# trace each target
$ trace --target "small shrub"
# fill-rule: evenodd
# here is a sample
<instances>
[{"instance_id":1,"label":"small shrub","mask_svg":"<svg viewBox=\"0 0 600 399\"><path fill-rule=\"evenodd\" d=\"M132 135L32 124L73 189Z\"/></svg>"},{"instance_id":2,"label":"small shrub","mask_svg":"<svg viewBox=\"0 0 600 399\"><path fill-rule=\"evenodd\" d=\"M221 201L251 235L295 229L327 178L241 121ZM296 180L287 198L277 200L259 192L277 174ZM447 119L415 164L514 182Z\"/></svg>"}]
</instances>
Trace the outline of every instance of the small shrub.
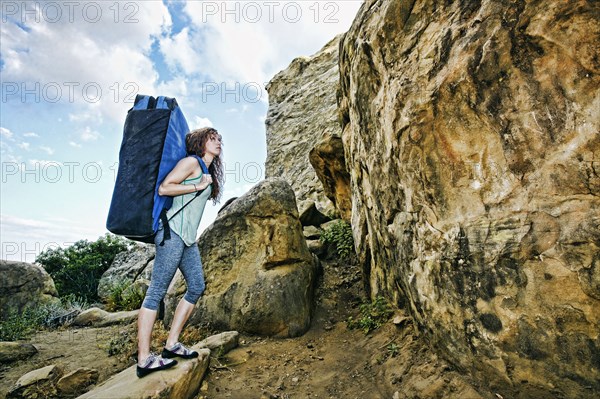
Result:
<instances>
[{"instance_id":1,"label":"small shrub","mask_svg":"<svg viewBox=\"0 0 600 399\"><path fill-rule=\"evenodd\" d=\"M122 297L123 310L135 310L140 308L142 304L145 297L145 293L140 286L132 286L125 290Z\"/></svg>"},{"instance_id":2,"label":"small shrub","mask_svg":"<svg viewBox=\"0 0 600 399\"><path fill-rule=\"evenodd\" d=\"M109 356L115 356L119 361L127 363L129 360L132 354L136 353L137 343L137 329L128 328L128 329L122 330L110 337L107 343L100 344L100 347L106 350Z\"/></svg>"},{"instance_id":3,"label":"small shrub","mask_svg":"<svg viewBox=\"0 0 600 399\"><path fill-rule=\"evenodd\" d=\"M388 357L394 357L398 355L400 348L398 345L392 342L387 347L387 351Z\"/></svg>"},{"instance_id":4,"label":"small shrub","mask_svg":"<svg viewBox=\"0 0 600 399\"><path fill-rule=\"evenodd\" d=\"M392 342L391 342L385 346L386 348L386 352L382 353L380 353L376 359L377 364L381 365L382 364L389 359L395 357L399 354L400 348L399 346Z\"/></svg>"},{"instance_id":5,"label":"small shrub","mask_svg":"<svg viewBox=\"0 0 600 399\"><path fill-rule=\"evenodd\" d=\"M390 318L393 313L393 311L387 301L382 296L378 296L373 302L360 304L360 317L356 321L353 317L349 317L347 323L348 328L352 329L359 328L363 330L366 335L371 331L379 328Z\"/></svg>"},{"instance_id":6,"label":"small shrub","mask_svg":"<svg viewBox=\"0 0 600 399\"><path fill-rule=\"evenodd\" d=\"M221 360L225 358L225 355L226 353L223 345L221 345L218 349L215 355L213 356L217 359Z\"/></svg>"},{"instance_id":7,"label":"small shrub","mask_svg":"<svg viewBox=\"0 0 600 399\"><path fill-rule=\"evenodd\" d=\"M121 280L114 284L110 290L106 308L109 311L117 311L124 310L126 311L139 309L144 299L145 295L141 287L133 285L132 283L126 280Z\"/></svg>"},{"instance_id":8,"label":"small shrub","mask_svg":"<svg viewBox=\"0 0 600 399\"><path fill-rule=\"evenodd\" d=\"M38 308L32 307L28 307L22 311L10 310L3 321L0 321L0 341L13 341L26 338L30 335L38 330L43 324L43 322L46 318L46 314Z\"/></svg>"},{"instance_id":9,"label":"small shrub","mask_svg":"<svg viewBox=\"0 0 600 399\"><path fill-rule=\"evenodd\" d=\"M350 260L354 254L354 245L351 225L343 220L340 220L332 225L324 231L320 238L322 242L335 244L336 252L340 259L345 260Z\"/></svg>"}]
</instances>

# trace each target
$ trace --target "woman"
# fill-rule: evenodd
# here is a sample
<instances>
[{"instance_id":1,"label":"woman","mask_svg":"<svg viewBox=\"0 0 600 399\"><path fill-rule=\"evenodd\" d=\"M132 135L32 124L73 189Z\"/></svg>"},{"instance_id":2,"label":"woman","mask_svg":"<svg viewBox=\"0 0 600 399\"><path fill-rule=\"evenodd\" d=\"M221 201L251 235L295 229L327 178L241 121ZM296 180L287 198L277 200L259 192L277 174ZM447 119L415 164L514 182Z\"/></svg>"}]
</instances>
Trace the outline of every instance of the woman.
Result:
<instances>
[{"instance_id":1,"label":"woman","mask_svg":"<svg viewBox=\"0 0 600 399\"><path fill-rule=\"evenodd\" d=\"M164 241L164 245L157 244L163 241L164 230L161 221L155 238L156 254L150 285L138 315L138 353L137 376L142 377L152 372L172 367L178 362L172 357L190 358L197 357L198 353L177 342L182 329L192 312L205 287L203 272L196 236L207 199L212 199L215 204L219 201L223 184L223 167L220 155L222 142L220 134L214 128L203 128L190 132L186 137L186 148L189 156L182 158L159 186L158 193L163 196L174 196L173 204L167 213L172 239ZM185 279L187 287L186 293L177 306L166 343L161 355L150 352L151 335L158 308L179 266ZM192 155L198 155L208 168L209 174L202 174L201 161ZM173 215L193 198L192 202L172 218ZM196 198L196 191L205 190Z\"/></svg>"}]
</instances>

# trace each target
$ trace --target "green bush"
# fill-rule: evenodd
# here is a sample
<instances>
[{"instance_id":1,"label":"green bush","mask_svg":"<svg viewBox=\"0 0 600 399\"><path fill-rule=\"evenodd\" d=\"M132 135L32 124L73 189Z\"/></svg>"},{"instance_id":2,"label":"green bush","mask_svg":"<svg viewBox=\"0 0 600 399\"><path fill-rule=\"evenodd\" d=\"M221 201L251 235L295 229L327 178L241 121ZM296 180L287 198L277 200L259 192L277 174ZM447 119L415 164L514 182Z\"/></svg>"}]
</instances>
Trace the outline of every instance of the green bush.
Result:
<instances>
[{"instance_id":1,"label":"green bush","mask_svg":"<svg viewBox=\"0 0 600 399\"><path fill-rule=\"evenodd\" d=\"M108 233L94 242L83 240L78 241L70 247L64 248L49 249L43 252L36 258L36 262L41 264L53 279L60 297L71 295L76 295L89 302L95 302L99 299L97 295L97 288L100 277L110 266L118 253L133 248L135 244L121 237Z\"/></svg>"},{"instance_id":2,"label":"green bush","mask_svg":"<svg viewBox=\"0 0 600 399\"><path fill-rule=\"evenodd\" d=\"M130 282L126 280L121 280L113 285L110 289L106 307L108 311L117 311L124 310L126 311L139 309L145 297L145 293L141 287L135 286Z\"/></svg>"},{"instance_id":3,"label":"green bush","mask_svg":"<svg viewBox=\"0 0 600 399\"><path fill-rule=\"evenodd\" d=\"M334 223L324 231L320 238L322 242L335 244L336 252L340 259L345 260L351 260L354 254L354 245L351 225L343 220L339 220L338 222Z\"/></svg>"},{"instance_id":4,"label":"green bush","mask_svg":"<svg viewBox=\"0 0 600 399\"><path fill-rule=\"evenodd\" d=\"M30 335L38 330L43 326L47 316L45 309L38 307L28 307L22 311L10 310L4 320L0 321L0 341L13 341L26 338Z\"/></svg>"},{"instance_id":5,"label":"green bush","mask_svg":"<svg viewBox=\"0 0 600 399\"><path fill-rule=\"evenodd\" d=\"M373 302L367 302L360 305L360 316L356 321L353 317L349 317L347 323L348 328L352 329L359 328L363 330L366 335L371 331L379 328L392 316L393 312L391 307L384 297L378 295Z\"/></svg>"}]
</instances>

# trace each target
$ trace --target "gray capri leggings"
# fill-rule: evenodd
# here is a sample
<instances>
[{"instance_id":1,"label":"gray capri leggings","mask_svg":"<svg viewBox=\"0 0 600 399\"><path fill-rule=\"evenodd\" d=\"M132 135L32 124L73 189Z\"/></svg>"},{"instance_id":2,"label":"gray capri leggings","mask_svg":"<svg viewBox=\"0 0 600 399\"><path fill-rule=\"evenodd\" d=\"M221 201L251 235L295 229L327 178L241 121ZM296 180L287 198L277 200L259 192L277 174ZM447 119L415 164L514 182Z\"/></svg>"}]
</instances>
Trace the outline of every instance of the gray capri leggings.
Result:
<instances>
[{"instance_id":1,"label":"gray capri leggings","mask_svg":"<svg viewBox=\"0 0 600 399\"><path fill-rule=\"evenodd\" d=\"M201 262L199 250L197 245L186 246L181 237L171 229L171 239L164 242L164 246L157 245L162 241L164 231L161 220L159 224L159 229L155 237L156 254L151 278L151 282L142 305L144 307L151 310L157 310L161 301L164 297L178 267L180 268L185 279L187 287L184 299L191 304L195 305L205 289L205 284L203 270Z\"/></svg>"}]
</instances>

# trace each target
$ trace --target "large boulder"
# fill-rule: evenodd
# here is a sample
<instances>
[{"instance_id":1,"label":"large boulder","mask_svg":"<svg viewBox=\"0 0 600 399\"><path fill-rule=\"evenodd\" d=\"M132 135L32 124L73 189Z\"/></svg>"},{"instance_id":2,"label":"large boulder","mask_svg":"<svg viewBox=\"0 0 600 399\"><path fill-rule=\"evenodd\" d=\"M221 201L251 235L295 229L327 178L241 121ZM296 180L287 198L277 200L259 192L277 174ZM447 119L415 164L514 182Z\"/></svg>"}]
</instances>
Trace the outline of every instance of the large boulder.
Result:
<instances>
[{"instance_id":1,"label":"large boulder","mask_svg":"<svg viewBox=\"0 0 600 399\"><path fill-rule=\"evenodd\" d=\"M206 283L206 289L190 319L191 324L207 322L220 329L230 329L267 336L291 337L303 334L310 327L313 299L313 289L317 273L318 259L311 254L306 244L298 217L294 193L289 185L282 179L267 179L233 202L217 216L216 220L201 235L199 242ZM183 280L178 273L169 289L165 302L166 306L165 323L169 324L176 306L185 289Z\"/></svg>"},{"instance_id":2,"label":"large boulder","mask_svg":"<svg viewBox=\"0 0 600 399\"><path fill-rule=\"evenodd\" d=\"M51 276L45 271L41 265L15 261L0 260L0 318L5 318L11 311L20 312L28 307L55 302L59 302L58 294Z\"/></svg>"},{"instance_id":3,"label":"large boulder","mask_svg":"<svg viewBox=\"0 0 600 399\"><path fill-rule=\"evenodd\" d=\"M318 210L326 215L335 211L335 196L328 196L309 161L309 153L324 134L340 136L341 131L337 118L337 105L335 88L339 83L338 58L339 40L341 36L337 36L326 44L320 51L309 57L299 57L293 60L289 66L274 76L266 86L269 96L269 108L265 122L266 126L267 155L265 177L276 177L284 178L292 187L295 192L299 210L305 209L305 202L314 202Z\"/></svg>"},{"instance_id":4,"label":"large boulder","mask_svg":"<svg viewBox=\"0 0 600 399\"><path fill-rule=\"evenodd\" d=\"M133 284L134 282L147 288L149 284L149 276L152 263L155 256L155 250L154 245L139 244L135 249L128 251L124 251L116 255L110 267L104 272L99 281L97 292L99 297L105 301L109 298L112 288L116 285L124 282Z\"/></svg>"},{"instance_id":5,"label":"large boulder","mask_svg":"<svg viewBox=\"0 0 600 399\"><path fill-rule=\"evenodd\" d=\"M354 238L372 295L383 294L409 308L421 329L456 366L502 396L514 398L547 397L593 398L600 392L600 76L598 2L550 0L542 2L484 1L439 2L432 0L367 0L362 6L349 32L343 37L340 55L341 90L340 103L345 158L351 179Z\"/></svg>"}]
</instances>

